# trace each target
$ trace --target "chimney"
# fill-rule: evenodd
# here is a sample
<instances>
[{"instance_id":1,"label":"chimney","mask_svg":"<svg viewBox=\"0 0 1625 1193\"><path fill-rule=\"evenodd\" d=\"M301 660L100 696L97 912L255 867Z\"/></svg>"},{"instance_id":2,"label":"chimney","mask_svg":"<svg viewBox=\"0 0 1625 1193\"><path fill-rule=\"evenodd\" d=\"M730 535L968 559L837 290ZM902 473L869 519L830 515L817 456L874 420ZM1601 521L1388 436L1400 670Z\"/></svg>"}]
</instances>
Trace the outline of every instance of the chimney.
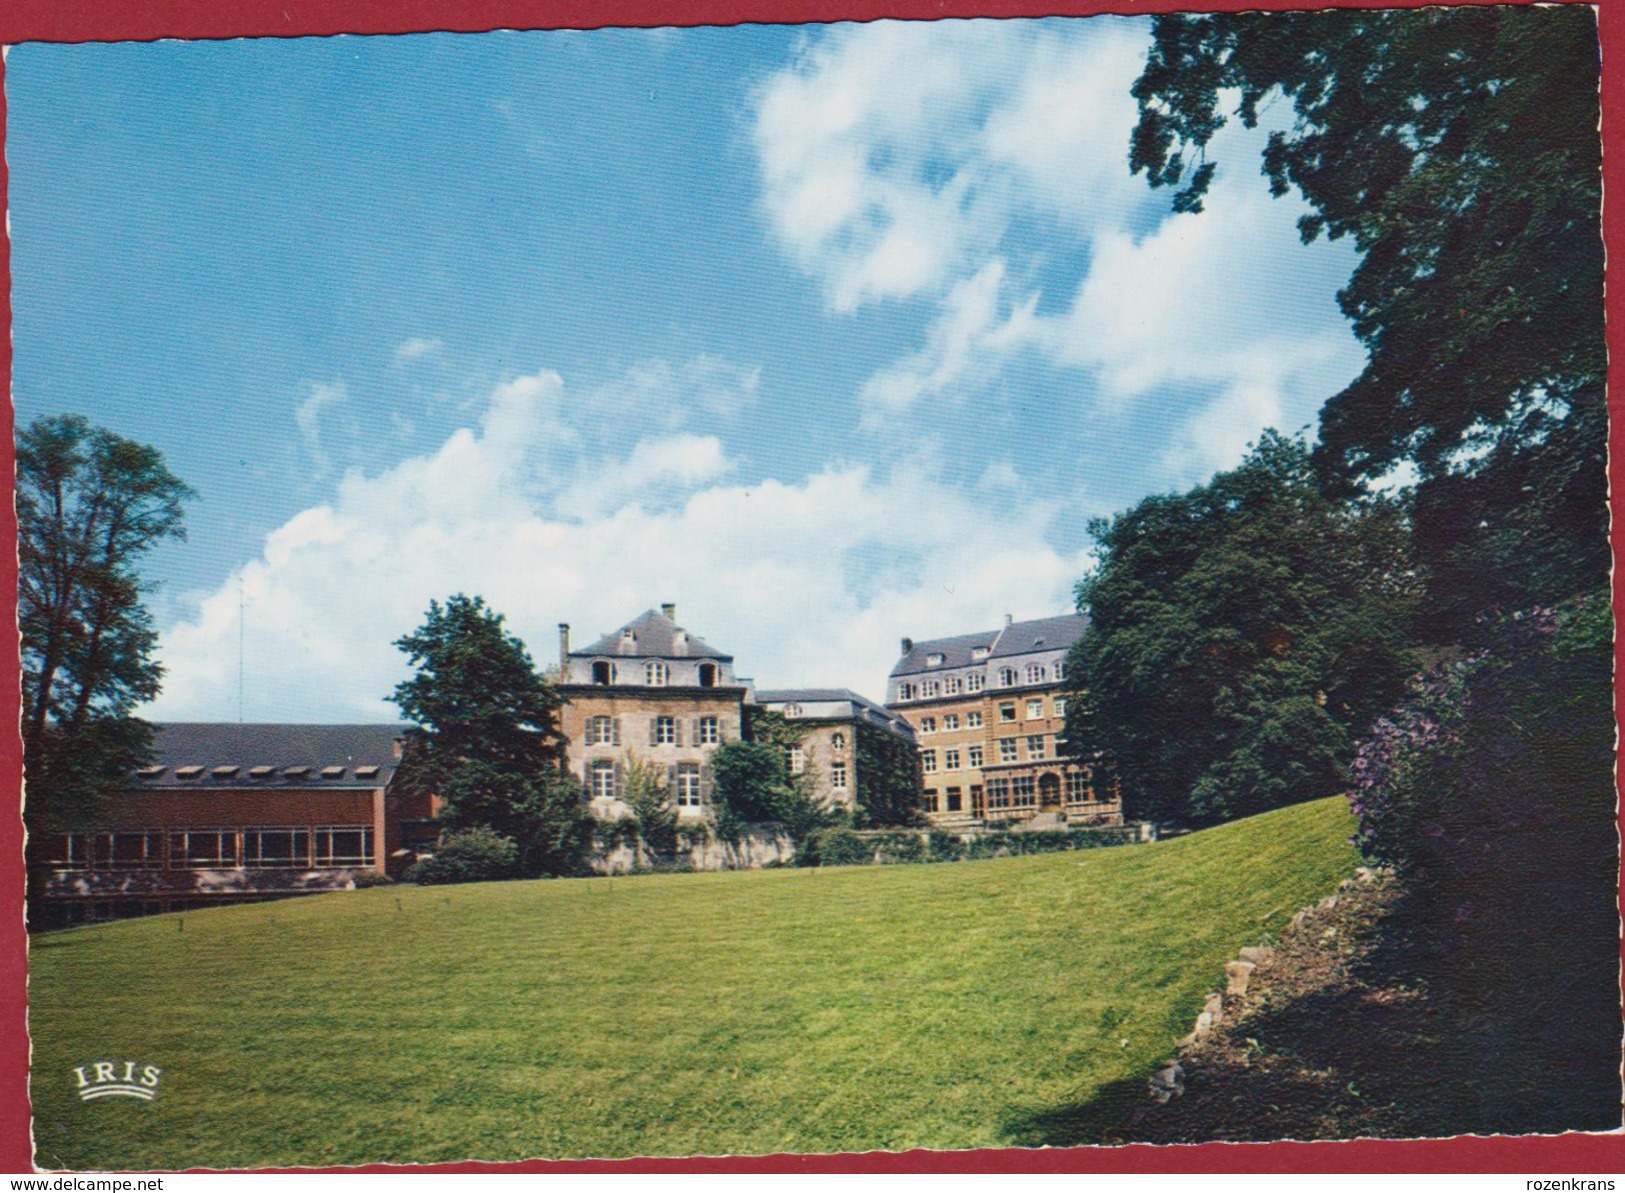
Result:
<instances>
[{"instance_id":1,"label":"chimney","mask_svg":"<svg viewBox=\"0 0 1625 1193\"><path fill-rule=\"evenodd\" d=\"M912 651L914 644L913 640L908 637L902 637L900 643L901 655L906 656Z\"/></svg>"},{"instance_id":2,"label":"chimney","mask_svg":"<svg viewBox=\"0 0 1625 1193\"><path fill-rule=\"evenodd\" d=\"M676 609L675 603L662 603L661 608L662 615L669 620L675 621Z\"/></svg>"},{"instance_id":3,"label":"chimney","mask_svg":"<svg viewBox=\"0 0 1625 1193\"><path fill-rule=\"evenodd\" d=\"M1013 618L1011 614L1007 613L1004 616L1004 628L1010 628L1013 623Z\"/></svg>"},{"instance_id":4,"label":"chimney","mask_svg":"<svg viewBox=\"0 0 1625 1193\"><path fill-rule=\"evenodd\" d=\"M570 627L568 623L559 623L558 627L559 635L559 652L561 675L568 670L568 662L570 639Z\"/></svg>"}]
</instances>

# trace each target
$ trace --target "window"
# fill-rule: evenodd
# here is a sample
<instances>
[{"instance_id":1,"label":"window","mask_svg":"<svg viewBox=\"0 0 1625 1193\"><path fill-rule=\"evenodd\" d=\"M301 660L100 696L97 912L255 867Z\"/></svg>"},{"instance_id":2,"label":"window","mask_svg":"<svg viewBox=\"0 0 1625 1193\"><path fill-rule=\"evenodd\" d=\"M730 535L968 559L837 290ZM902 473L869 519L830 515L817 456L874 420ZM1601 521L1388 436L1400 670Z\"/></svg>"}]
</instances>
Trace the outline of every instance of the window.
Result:
<instances>
[{"instance_id":1,"label":"window","mask_svg":"<svg viewBox=\"0 0 1625 1193\"><path fill-rule=\"evenodd\" d=\"M651 745L673 745L680 744L678 737L676 717L671 716L661 716L651 719Z\"/></svg>"},{"instance_id":2,"label":"window","mask_svg":"<svg viewBox=\"0 0 1625 1193\"><path fill-rule=\"evenodd\" d=\"M837 731L831 735L830 744L833 751L838 753L844 752L846 745L846 741L844 733Z\"/></svg>"},{"instance_id":3,"label":"window","mask_svg":"<svg viewBox=\"0 0 1625 1193\"><path fill-rule=\"evenodd\" d=\"M1043 759L1045 755L1045 739L1043 734L1028 736L1026 739L1027 757L1031 760Z\"/></svg>"},{"instance_id":4,"label":"window","mask_svg":"<svg viewBox=\"0 0 1625 1193\"><path fill-rule=\"evenodd\" d=\"M942 725L944 731L952 731L959 729L959 718L957 714L947 714L943 716Z\"/></svg>"},{"instance_id":5,"label":"window","mask_svg":"<svg viewBox=\"0 0 1625 1193\"><path fill-rule=\"evenodd\" d=\"M937 769L937 757L935 749L926 749L921 751L921 765L923 773L934 773Z\"/></svg>"},{"instance_id":6,"label":"window","mask_svg":"<svg viewBox=\"0 0 1625 1193\"><path fill-rule=\"evenodd\" d=\"M940 686L939 681L933 679L924 681L921 686L922 698L933 698L940 695Z\"/></svg>"},{"instance_id":7,"label":"window","mask_svg":"<svg viewBox=\"0 0 1625 1193\"><path fill-rule=\"evenodd\" d=\"M925 811L929 813L935 813L939 811L938 794L934 789L928 789L923 792L922 799L922 804Z\"/></svg>"},{"instance_id":8,"label":"window","mask_svg":"<svg viewBox=\"0 0 1625 1193\"><path fill-rule=\"evenodd\" d=\"M592 764L589 770L589 790L593 798L612 799L616 794L615 771L613 762L600 761Z\"/></svg>"},{"instance_id":9,"label":"window","mask_svg":"<svg viewBox=\"0 0 1625 1193\"><path fill-rule=\"evenodd\" d=\"M719 720L716 716L700 717L698 721L697 744L706 745L712 745L719 744L720 740Z\"/></svg>"},{"instance_id":10,"label":"window","mask_svg":"<svg viewBox=\"0 0 1625 1193\"><path fill-rule=\"evenodd\" d=\"M700 784L701 780L699 764L693 763L682 763L677 766L675 799L678 807L697 808L701 806Z\"/></svg>"},{"instance_id":11,"label":"window","mask_svg":"<svg viewBox=\"0 0 1625 1193\"><path fill-rule=\"evenodd\" d=\"M592 664L592 683L596 685L608 685L612 683L614 678L614 669L612 664L604 661L597 661Z\"/></svg>"},{"instance_id":12,"label":"window","mask_svg":"<svg viewBox=\"0 0 1625 1193\"><path fill-rule=\"evenodd\" d=\"M321 827L313 830L315 841L315 867L320 868L349 868L371 865L372 841L372 832L370 828L356 827L334 828Z\"/></svg>"},{"instance_id":13,"label":"window","mask_svg":"<svg viewBox=\"0 0 1625 1193\"><path fill-rule=\"evenodd\" d=\"M799 774L804 773L806 766L806 757L803 748L799 746L790 747L788 754L789 769L791 774Z\"/></svg>"},{"instance_id":14,"label":"window","mask_svg":"<svg viewBox=\"0 0 1625 1193\"><path fill-rule=\"evenodd\" d=\"M790 703L785 706L783 715L787 718L800 718L803 714L803 709L800 704Z\"/></svg>"},{"instance_id":15,"label":"window","mask_svg":"<svg viewBox=\"0 0 1625 1193\"><path fill-rule=\"evenodd\" d=\"M969 692L978 692L984 689L984 677L982 673L978 672L974 672L967 675L966 680L966 687Z\"/></svg>"},{"instance_id":16,"label":"window","mask_svg":"<svg viewBox=\"0 0 1625 1193\"><path fill-rule=\"evenodd\" d=\"M102 834L97 845L97 865L115 869L161 869L163 862L163 834L159 831L137 831Z\"/></svg>"},{"instance_id":17,"label":"window","mask_svg":"<svg viewBox=\"0 0 1625 1193\"><path fill-rule=\"evenodd\" d=\"M991 647L985 646L977 646L972 649L971 656L974 661L984 660L989 656Z\"/></svg>"},{"instance_id":18,"label":"window","mask_svg":"<svg viewBox=\"0 0 1625 1193\"><path fill-rule=\"evenodd\" d=\"M1044 715L1042 699L1033 699L1026 702L1026 719L1030 720L1035 719L1042 719Z\"/></svg>"},{"instance_id":19,"label":"window","mask_svg":"<svg viewBox=\"0 0 1625 1193\"><path fill-rule=\"evenodd\" d=\"M1017 678L1017 671L1013 668L1006 667L1000 669L998 673L998 678L999 686L1004 687L1016 686Z\"/></svg>"},{"instance_id":20,"label":"window","mask_svg":"<svg viewBox=\"0 0 1625 1193\"><path fill-rule=\"evenodd\" d=\"M588 745L610 745L614 743L614 719L607 716L594 716L587 719L586 730L586 740Z\"/></svg>"},{"instance_id":21,"label":"window","mask_svg":"<svg viewBox=\"0 0 1625 1193\"><path fill-rule=\"evenodd\" d=\"M962 796L961 789L957 787L950 787L945 790L947 812L958 812L962 810Z\"/></svg>"},{"instance_id":22,"label":"window","mask_svg":"<svg viewBox=\"0 0 1625 1193\"><path fill-rule=\"evenodd\" d=\"M1016 705L1012 702L1008 702L999 704L1000 722L1014 722L1016 719Z\"/></svg>"},{"instance_id":23,"label":"window","mask_svg":"<svg viewBox=\"0 0 1625 1193\"><path fill-rule=\"evenodd\" d=\"M982 713L978 711L974 711L965 713L965 728L970 729L981 728L983 724L983 720Z\"/></svg>"},{"instance_id":24,"label":"window","mask_svg":"<svg viewBox=\"0 0 1625 1193\"><path fill-rule=\"evenodd\" d=\"M1005 808L1009 807L1010 795L1009 779L997 778L989 781L986 786L988 806L995 809Z\"/></svg>"},{"instance_id":25,"label":"window","mask_svg":"<svg viewBox=\"0 0 1625 1193\"><path fill-rule=\"evenodd\" d=\"M310 864L311 832L305 828L253 828L243 830L243 865L250 868L305 868Z\"/></svg>"},{"instance_id":26,"label":"window","mask_svg":"<svg viewBox=\"0 0 1625 1193\"><path fill-rule=\"evenodd\" d=\"M836 791L846 791L848 783L847 773L847 767L845 763L832 763L830 769L831 788Z\"/></svg>"},{"instance_id":27,"label":"window","mask_svg":"<svg viewBox=\"0 0 1625 1193\"><path fill-rule=\"evenodd\" d=\"M1041 664L1034 663L1028 665L1026 669L1026 679L1028 683L1039 683L1044 681L1046 677L1046 668Z\"/></svg>"},{"instance_id":28,"label":"window","mask_svg":"<svg viewBox=\"0 0 1625 1193\"><path fill-rule=\"evenodd\" d=\"M1090 780L1091 776L1087 772L1079 770L1066 773L1066 789L1068 801L1077 802L1093 802L1095 798Z\"/></svg>"},{"instance_id":29,"label":"window","mask_svg":"<svg viewBox=\"0 0 1625 1193\"><path fill-rule=\"evenodd\" d=\"M1064 698L1055 698L1053 701L1053 715L1058 718L1065 718L1067 702Z\"/></svg>"},{"instance_id":30,"label":"window","mask_svg":"<svg viewBox=\"0 0 1625 1193\"><path fill-rule=\"evenodd\" d=\"M666 686L669 678L669 668L665 662L656 661L646 664L646 683L650 686Z\"/></svg>"},{"instance_id":31,"label":"window","mask_svg":"<svg viewBox=\"0 0 1625 1193\"><path fill-rule=\"evenodd\" d=\"M911 683L901 683L898 687L898 697L899 701L909 701L915 699L915 685Z\"/></svg>"},{"instance_id":32,"label":"window","mask_svg":"<svg viewBox=\"0 0 1625 1193\"><path fill-rule=\"evenodd\" d=\"M79 833L55 834L46 838L42 852L48 865L54 869L83 870L91 867L95 841L87 834Z\"/></svg>"},{"instance_id":33,"label":"window","mask_svg":"<svg viewBox=\"0 0 1625 1193\"><path fill-rule=\"evenodd\" d=\"M934 733L936 730L936 719L933 717L925 717L920 720L919 731L922 733Z\"/></svg>"},{"instance_id":34,"label":"window","mask_svg":"<svg viewBox=\"0 0 1625 1193\"><path fill-rule=\"evenodd\" d=\"M967 763L970 768L980 768L983 764L983 746L978 744L967 747Z\"/></svg>"},{"instance_id":35,"label":"window","mask_svg":"<svg viewBox=\"0 0 1625 1193\"><path fill-rule=\"evenodd\" d=\"M959 769L960 763L960 751L957 749L949 749L944 751L944 768L951 771Z\"/></svg>"},{"instance_id":36,"label":"window","mask_svg":"<svg viewBox=\"0 0 1625 1193\"><path fill-rule=\"evenodd\" d=\"M236 868L236 834L230 830L190 830L171 833L169 843L170 867L176 869L211 869Z\"/></svg>"},{"instance_id":37,"label":"window","mask_svg":"<svg viewBox=\"0 0 1625 1193\"><path fill-rule=\"evenodd\" d=\"M1064 678L1065 668L1065 661L1062 659L1057 659L1053 665L1054 677L1057 681Z\"/></svg>"},{"instance_id":38,"label":"window","mask_svg":"<svg viewBox=\"0 0 1625 1193\"><path fill-rule=\"evenodd\" d=\"M1017 761L1017 743L1015 738L1004 738L999 741L1000 762L1008 763Z\"/></svg>"},{"instance_id":39,"label":"window","mask_svg":"<svg viewBox=\"0 0 1625 1193\"><path fill-rule=\"evenodd\" d=\"M1033 776L1013 776L1011 792L1011 806L1020 808L1031 807L1035 805L1035 781Z\"/></svg>"},{"instance_id":40,"label":"window","mask_svg":"<svg viewBox=\"0 0 1625 1193\"><path fill-rule=\"evenodd\" d=\"M943 690L945 695L958 695L963 689L963 681L960 677L954 676L950 676L943 679Z\"/></svg>"},{"instance_id":41,"label":"window","mask_svg":"<svg viewBox=\"0 0 1625 1193\"><path fill-rule=\"evenodd\" d=\"M945 659L944 655L940 653L931 653L927 655L926 662L928 666L940 666L944 663Z\"/></svg>"},{"instance_id":42,"label":"window","mask_svg":"<svg viewBox=\"0 0 1625 1193\"><path fill-rule=\"evenodd\" d=\"M717 667L710 663L701 663L698 670L700 686L709 688L717 685Z\"/></svg>"}]
</instances>

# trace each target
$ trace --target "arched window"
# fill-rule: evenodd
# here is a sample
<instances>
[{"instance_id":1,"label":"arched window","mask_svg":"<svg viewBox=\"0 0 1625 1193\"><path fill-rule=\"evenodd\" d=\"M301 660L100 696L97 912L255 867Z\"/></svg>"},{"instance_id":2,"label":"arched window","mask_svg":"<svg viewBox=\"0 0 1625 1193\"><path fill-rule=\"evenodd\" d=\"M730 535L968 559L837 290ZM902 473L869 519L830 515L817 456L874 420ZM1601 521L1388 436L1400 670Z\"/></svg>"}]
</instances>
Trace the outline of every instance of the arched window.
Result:
<instances>
[{"instance_id":1,"label":"arched window","mask_svg":"<svg viewBox=\"0 0 1625 1193\"><path fill-rule=\"evenodd\" d=\"M597 661L592 664L592 683L596 685L608 685L612 683L614 678L614 669L611 663L603 661Z\"/></svg>"},{"instance_id":2,"label":"arched window","mask_svg":"<svg viewBox=\"0 0 1625 1193\"><path fill-rule=\"evenodd\" d=\"M971 692L977 692L983 690L984 684L984 675L979 671L968 674L966 678L967 690Z\"/></svg>"},{"instance_id":3,"label":"arched window","mask_svg":"<svg viewBox=\"0 0 1625 1193\"><path fill-rule=\"evenodd\" d=\"M1028 665L1026 669L1026 677L1028 683L1039 683L1044 681L1046 673L1045 667L1041 664L1034 663Z\"/></svg>"},{"instance_id":4,"label":"arched window","mask_svg":"<svg viewBox=\"0 0 1625 1193\"><path fill-rule=\"evenodd\" d=\"M999 669L998 676L1000 686L1005 687L1014 686L1017 681L1017 673L1014 668L1007 667Z\"/></svg>"},{"instance_id":5,"label":"arched window","mask_svg":"<svg viewBox=\"0 0 1625 1193\"><path fill-rule=\"evenodd\" d=\"M669 668L665 662L656 661L646 664L646 683L650 686L666 686L669 678Z\"/></svg>"},{"instance_id":6,"label":"arched window","mask_svg":"<svg viewBox=\"0 0 1625 1193\"><path fill-rule=\"evenodd\" d=\"M832 750L836 752L841 752L845 750L846 741L844 733L837 731L831 735L830 739Z\"/></svg>"},{"instance_id":7,"label":"arched window","mask_svg":"<svg viewBox=\"0 0 1625 1193\"><path fill-rule=\"evenodd\" d=\"M927 698L936 697L939 693L939 682L933 679L924 681L922 685L922 697Z\"/></svg>"},{"instance_id":8,"label":"arched window","mask_svg":"<svg viewBox=\"0 0 1625 1193\"><path fill-rule=\"evenodd\" d=\"M949 695L955 695L960 693L962 689L962 680L956 676L950 676L943 679L943 686L944 694Z\"/></svg>"},{"instance_id":9,"label":"arched window","mask_svg":"<svg viewBox=\"0 0 1625 1193\"><path fill-rule=\"evenodd\" d=\"M715 687L717 680L717 669L715 665L710 663L702 663L699 667L699 682L701 687Z\"/></svg>"},{"instance_id":10,"label":"arched window","mask_svg":"<svg viewBox=\"0 0 1625 1193\"><path fill-rule=\"evenodd\" d=\"M1058 659L1054 664L1054 676L1056 680L1060 680L1064 678L1065 664L1064 660Z\"/></svg>"},{"instance_id":11,"label":"arched window","mask_svg":"<svg viewBox=\"0 0 1625 1193\"><path fill-rule=\"evenodd\" d=\"M803 716L803 707L799 704L792 703L786 705L784 709L784 716L787 718L797 718Z\"/></svg>"},{"instance_id":12,"label":"arched window","mask_svg":"<svg viewBox=\"0 0 1625 1193\"><path fill-rule=\"evenodd\" d=\"M915 686L911 683L901 683L898 688L898 698L901 702L915 699Z\"/></svg>"}]
</instances>

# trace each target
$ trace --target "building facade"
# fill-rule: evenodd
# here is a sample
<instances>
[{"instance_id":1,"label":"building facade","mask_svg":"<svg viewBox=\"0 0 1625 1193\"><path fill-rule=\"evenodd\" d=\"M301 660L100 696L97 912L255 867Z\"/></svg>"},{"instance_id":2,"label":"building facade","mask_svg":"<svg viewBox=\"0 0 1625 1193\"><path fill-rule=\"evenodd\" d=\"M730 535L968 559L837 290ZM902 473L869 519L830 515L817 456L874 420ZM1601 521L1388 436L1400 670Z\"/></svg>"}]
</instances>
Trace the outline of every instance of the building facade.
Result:
<instances>
[{"instance_id":1,"label":"building facade","mask_svg":"<svg viewBox=\"0 0 1625 1193\"><path fill-rule=\"evenodd\" d=\"M569 625L560 625L560 692L565 700L559 727L566 741L566 768L581 781L595 817L616 821L629 811L623 802L629 768L638 764L655 767L682 819L702 817L711 795L710 756L720 744L748 738L751 681L735 676L732 657L676 624L674 604L649 611L583 649L571 650Z\"/></svg>"},{"instance_id":2,"label":"building facade","mask_svg":"<svg viewBox=\"0 0 1625 1193\"><path fill-rule=\"evenodd\" d=\"M1070 648L1087 629L1088 617L1074 614L1022 622L1007 621L996 630L918 642L905 638L888 682L887 708L909 722L917 736L922 775L922 809L937 824L1027 822L1038 824L1121 824L1121 805L1114 793L1096 791L1089 768L1065 757L1065 659Z\"/></svg>"},{"instance_id":3,"label":"building facade","mask_svg":"<svg viewBox=\"0 0 1625 1193\"><path fill-rule=\"evenodd\" d=\"M793 775L811 775L813 796L829 808L849 810L884 823L896 822L890 811L916 806L920 781L914 732L905 719L847 689L777 689L756 692L755 708L780 715L798 739L789 749L788 767Z\"/></svg>"},{"instance_id":4,"label":"building facade","mask_svg":"<svg viewBox=\"0 0 1625 1193\"><path fill-rule=\"evenodd\" d=\"M362 873L398 874L411 864L416 846L435 839L434 810L428 797L407 797L392 788L402 749L403 725L288 725L175 723L156 726L154 763L134 776L129 792L112 803L104 824L95 831L44 835L29 847L31 917L43 923L162 911L353 887Z\"/></svg>"}]
</instances>

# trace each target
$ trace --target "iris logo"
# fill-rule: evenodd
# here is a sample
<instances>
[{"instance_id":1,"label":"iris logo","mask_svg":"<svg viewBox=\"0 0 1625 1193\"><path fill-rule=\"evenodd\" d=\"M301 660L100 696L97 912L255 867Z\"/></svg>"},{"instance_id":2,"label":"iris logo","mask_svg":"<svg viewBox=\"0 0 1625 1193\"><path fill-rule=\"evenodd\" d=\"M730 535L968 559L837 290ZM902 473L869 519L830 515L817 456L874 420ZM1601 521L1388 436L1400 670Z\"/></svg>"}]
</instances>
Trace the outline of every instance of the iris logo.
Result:
<instances>
[{"instance_id":1,"label":"iris logo","mask_svg":"<svg viewBox=\"0 0 1625 1193\"><path fill-rule=\"evenodd\" d=\"M134 1061L100 1061L73 1069L77 1079L77 1093L83 1101L88 1101L109 1097L128 1097L150 1102L156 1096L161 1070L154 1065L142 1065Z\"/></svg>"}]
</instances>

